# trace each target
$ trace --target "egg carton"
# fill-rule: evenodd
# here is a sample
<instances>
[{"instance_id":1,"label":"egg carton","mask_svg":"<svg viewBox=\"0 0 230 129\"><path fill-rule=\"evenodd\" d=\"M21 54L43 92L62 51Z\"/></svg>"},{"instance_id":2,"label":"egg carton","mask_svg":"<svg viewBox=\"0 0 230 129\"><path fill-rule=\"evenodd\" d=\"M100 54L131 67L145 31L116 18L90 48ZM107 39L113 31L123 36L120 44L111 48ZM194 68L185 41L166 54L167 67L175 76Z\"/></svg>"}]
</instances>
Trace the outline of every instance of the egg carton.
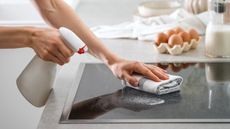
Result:
<instances>
[{"instance_id":1,"label":"egg carton","mask_svg":"<svg viewBox=\"0 0 230 129\"><path fill-rule=\"evenodd\" d=\"M185 42L184 41L183 46L179 45L176 45L171 48L167 43L162 43L158 46L157 47L155 43L155 45L159 53L168 53L172 55L179 55L192 49L198 48L196 47L198 46L200 41L201 41L201 37L200 36L198 40L193 39L189 42L191 43Z\"/></svg>"}]
</instances>

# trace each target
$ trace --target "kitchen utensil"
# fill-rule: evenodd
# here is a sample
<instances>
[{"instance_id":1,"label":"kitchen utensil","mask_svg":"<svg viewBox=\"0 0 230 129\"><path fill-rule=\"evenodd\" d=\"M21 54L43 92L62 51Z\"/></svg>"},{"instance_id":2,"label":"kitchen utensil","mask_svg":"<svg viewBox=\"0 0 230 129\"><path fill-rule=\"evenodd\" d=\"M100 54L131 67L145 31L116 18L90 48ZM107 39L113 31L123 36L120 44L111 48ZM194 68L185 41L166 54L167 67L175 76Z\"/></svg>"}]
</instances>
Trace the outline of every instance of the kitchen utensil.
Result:
<instances>
[{"instance_id":1,"label":"kitchen utensil","mask_svg":"<svg viewBox=\"0 0 230 129\"><path fill-rule=\"evenodd\" d=\"M169 14L173 12L180 7L181 7L181 4L176 0L157 0L153 1L150 1L141 3L138 7L138 11L139 15L145 17L156 16Z\"/></svg>"}]
</instances>

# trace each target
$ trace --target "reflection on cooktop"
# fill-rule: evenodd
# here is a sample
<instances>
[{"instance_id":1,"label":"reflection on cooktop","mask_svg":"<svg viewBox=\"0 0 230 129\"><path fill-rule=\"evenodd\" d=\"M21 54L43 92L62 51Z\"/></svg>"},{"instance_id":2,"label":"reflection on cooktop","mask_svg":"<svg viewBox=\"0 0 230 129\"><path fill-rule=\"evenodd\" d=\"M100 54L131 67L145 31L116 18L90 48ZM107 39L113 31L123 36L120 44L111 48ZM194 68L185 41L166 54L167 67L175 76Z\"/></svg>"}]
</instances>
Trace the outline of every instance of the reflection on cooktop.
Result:
<instances>
[{"instance_id":1,"label":"reflection on cooktop","mask_svg":"<svg viewBox=\"0 0 230 129\"><path fill-rule=\"evenodd\" d=\"M163 64L154 64L167 70L170 74L174 74L182 76L184 80L180 92L173 93L159 96L152 94L139 91L132 88L122 86L121 81L115 78L107 67L102 64L85 64L84 70L81 77L80 83L73 101L72 109L69 115L68 119L73 120L100 120L105 122L108 121L123 119L123 120L154 119L230 119L230 63L165 63Z\"/></svg>"},{"instance_id":2,"label":"reflection on cooktop","mask_svg":"<svg viewBox=\"0 0 230 129\"><path fill-rule=\"evenodd\" d=\"M169 103L174 103L179 102L180 98L180 94L178 92L176 93L171 94L162 96L156 96L152 94L139 91L135 89L129 87L125 87L125 88L119 90L113 93L100 96L96 97L76 103L73 105L71 113L69 117L71 119L92 119L97 117L116 108L122 108L136 112L139 112L143 110L147 110L153 108L154 108L155 105L165 103L164 99L166 99L168 104Z\"/></svg>"}]
</instances>

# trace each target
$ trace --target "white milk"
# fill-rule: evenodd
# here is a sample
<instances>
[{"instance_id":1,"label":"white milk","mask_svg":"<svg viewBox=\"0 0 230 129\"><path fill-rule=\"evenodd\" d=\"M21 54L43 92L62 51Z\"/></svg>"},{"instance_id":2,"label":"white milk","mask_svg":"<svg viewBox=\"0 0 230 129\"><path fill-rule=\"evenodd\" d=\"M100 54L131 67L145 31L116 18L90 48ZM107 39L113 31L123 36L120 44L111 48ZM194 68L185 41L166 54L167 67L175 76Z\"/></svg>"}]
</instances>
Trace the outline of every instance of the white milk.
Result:
<instances>
[{"instance_id":1,"label":"white milk","mask_svg":"<svg viewBox=\"0 0 230 129\"><path fill-rule=\"evenodd\" d=\"M211 24L208 24L206 31L206 38L205 47L206 55L210 57L230 57L230 25L214 25L210 23Z\"/></svg>"}]
</instances>

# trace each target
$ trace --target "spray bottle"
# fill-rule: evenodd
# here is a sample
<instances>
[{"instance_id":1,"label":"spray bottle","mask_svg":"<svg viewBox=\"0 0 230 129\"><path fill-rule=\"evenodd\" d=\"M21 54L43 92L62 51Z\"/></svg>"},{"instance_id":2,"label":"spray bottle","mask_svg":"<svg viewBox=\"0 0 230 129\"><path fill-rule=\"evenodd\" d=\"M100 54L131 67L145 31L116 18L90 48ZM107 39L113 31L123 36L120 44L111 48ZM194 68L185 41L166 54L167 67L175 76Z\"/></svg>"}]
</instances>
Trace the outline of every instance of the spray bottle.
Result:
<instances>
[{"instance_id":1,"label":"spray bottle","mask_svg":"<svg viewBox=\"0 0 230 129\"><path fill-rule=\"evenodd\" d=\"M57 68L57 64L50 62L44 61L41 59L36 55L33 58L20 75L17 79L17 85L19 90L24 97L33 105L37 107L41 107L41 106L45 105L46 102L48 98L54 82L56 75ZM77 54L82 54L86 52L87 48L85 44L70 30L64 27L62 27L58 29L63 40L73 51L79 53Z\"/></svg>"}]
</instances>

